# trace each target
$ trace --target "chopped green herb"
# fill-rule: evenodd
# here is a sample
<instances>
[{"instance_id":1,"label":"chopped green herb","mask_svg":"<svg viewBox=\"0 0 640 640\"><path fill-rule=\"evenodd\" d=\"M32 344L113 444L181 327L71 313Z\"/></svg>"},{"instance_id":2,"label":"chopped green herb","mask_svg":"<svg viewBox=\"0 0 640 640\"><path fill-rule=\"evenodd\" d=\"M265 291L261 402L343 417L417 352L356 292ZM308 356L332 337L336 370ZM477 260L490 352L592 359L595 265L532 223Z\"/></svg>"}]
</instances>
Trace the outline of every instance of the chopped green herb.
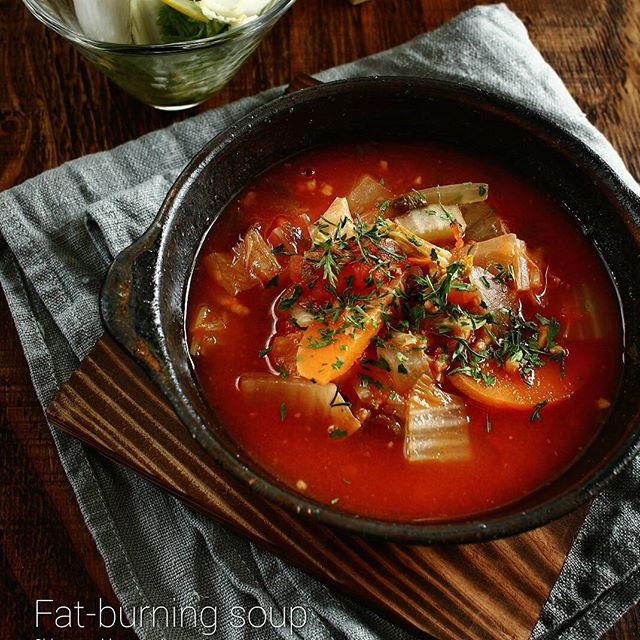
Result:
<instances>
[{"instance_id":1,"label":"chopped green herb","mask_svg":"<svg viewBox=\"0 0 640 640\"><path fill-rule=\"evenodd\" d=\"M541 420L541 415L540 413L542 408L548 404L548 400L544 400L536 404L529 418L530 422Z\"/></svg>"},{"instance_id":2,"label":"chopped green herb","mask_svg":"<svg viewBox=\"0 0 640 640\"><path fill-rule=\"evenodd\" d=\"M265 356L271 351L272 347L272 345L270 345L264 348L259 351L259 357L261 357L261 358Z\"/></svg>"},{"instance_id":3,"label":"chopped green herb","mask_svg":"<svg viewBox=\"0 0 640 640\"><path fill-rule=\"evenodd\" d=\"M300 296L302 292L302 288L299 284L295 284L293 290L293 291L289 297L282 298L277 305L277 310L282 311L287 310L293 306Z\"/></svg>"},{"instance_id":4,"label":"chopped green herb","mask_svg":"<svg viewBox=\"0 0 640 640\"><path fill-rule=\"evenodd\" d=\"M285 421L287 411L287 407L285 402L282 402L280 406L280 417L281 421Z\"/></svg>"},{"instance_id":5,"label":"chopped green herb","mask_svg":"<svg viewBox=\"0 0 640 640\"><path fill-rule=\"evenodd\" d=\"M348 432L345 430L339 428L335 428L329 432L329 438L332 439L340 439L344 438L348 436Z\"/></svg>"}]
</instances>

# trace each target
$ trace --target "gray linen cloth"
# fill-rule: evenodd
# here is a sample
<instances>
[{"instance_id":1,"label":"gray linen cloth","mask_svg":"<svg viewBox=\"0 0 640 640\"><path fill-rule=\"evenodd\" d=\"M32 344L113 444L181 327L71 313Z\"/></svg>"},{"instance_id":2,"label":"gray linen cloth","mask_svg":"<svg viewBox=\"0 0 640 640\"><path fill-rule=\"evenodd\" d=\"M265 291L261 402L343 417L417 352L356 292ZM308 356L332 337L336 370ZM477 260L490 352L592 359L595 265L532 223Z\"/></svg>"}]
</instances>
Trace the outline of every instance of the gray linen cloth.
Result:
<instances>
[{"instance_id":1,"label":"gray linen cloth","mask_svg":"<svg viewBox=\"0 0 640 640\"><path fill-rule=\"evenodd\" d=\"M75 160L0 194L0 278L21 338L38 396L45 406L102 333L97 304L99 287L107 267L107 250L112 256L132 242L151 222L169 186L189 159L206 141L252 109L281 94L282 89L274 89L189 119L106 152ZM215 638L389 639L410 637L375 614L331 592L324 586L187 507L134 474L85 449L79 442L53 429L53 437L87 523L104 558L113 586L127 613L144 606L217 606L221 616ZM584 116L560 80L530 42L524 25L503 4L473 8L435 31L389 51L317 75L322 80L380 74L412 74L467 82L516 99L549 116L595 149L632 188L639 189L611 146ZM536 638L597 638L640 597L640 490L640 459L636 462L594 503L532 635ZM288 628L235 629L228 623L231 606L257 606L281 611L283 606L304 606L308 613L307 625L291 634ZM155 627L147 620L134 628L143 640L207 638L204 627L163 628L161 621Z\"/></svg>"}]
</instances>

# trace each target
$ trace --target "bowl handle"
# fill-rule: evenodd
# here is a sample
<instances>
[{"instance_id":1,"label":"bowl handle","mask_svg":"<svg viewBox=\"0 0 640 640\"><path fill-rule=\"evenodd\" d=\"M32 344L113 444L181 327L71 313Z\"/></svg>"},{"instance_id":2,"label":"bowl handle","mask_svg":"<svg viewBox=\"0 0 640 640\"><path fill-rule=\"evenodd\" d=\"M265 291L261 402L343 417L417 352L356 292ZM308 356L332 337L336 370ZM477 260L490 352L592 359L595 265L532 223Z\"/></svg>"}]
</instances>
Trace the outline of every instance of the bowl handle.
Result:
<instances>
[{"instance_id":1,"label":"bowl handle","mask_svg":"<svg viewBox=\"0 0 640 640\"><path fill-rule=\"evenodd\" d=\"M109 269L103 284L100 296L100 311L105 328L115 339L124 348L160 383L166 375L166 370L160 357L159 332L155 331L157 314L155 312L154 285L161 228L157 218L145 233L131 245L118 254Z\"/></svg>"}]
</instances>

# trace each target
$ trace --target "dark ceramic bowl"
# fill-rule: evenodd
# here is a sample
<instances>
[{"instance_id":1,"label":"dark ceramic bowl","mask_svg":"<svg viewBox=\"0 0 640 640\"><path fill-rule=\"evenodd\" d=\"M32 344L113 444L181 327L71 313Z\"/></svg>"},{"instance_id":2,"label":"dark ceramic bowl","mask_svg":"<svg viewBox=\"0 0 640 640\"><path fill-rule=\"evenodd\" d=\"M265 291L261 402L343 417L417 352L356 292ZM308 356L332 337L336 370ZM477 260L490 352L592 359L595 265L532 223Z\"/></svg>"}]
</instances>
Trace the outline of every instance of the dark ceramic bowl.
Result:
<instances>
[{"instance_id":1,"label":"dark ceramic bowl","mask_svg":"<svg viewBox=\"0 0 640 640\"><path fill-rule=\"evenodd\" d=\"M168 194L154 223L143 237L117 257L107 277L102 294L102 314L109 332L140 362L163 391L188 429L218 464L268 498L292 510L304 512L319 521L357 533L419 543L469 542L514 534L541 525L572 510L598 492L638 452L640 436L640 364L631 346L640 343L640 201L625 187L608 166L579 141L549 121L513 102L464 86L422 79L397 77L345 81L313 87L279 99L256 110L207 144L189 164ZM625 331L626 358L620 388L605 425L581 457L560 477L519 501L481 515L444 522L401 523L356 516L313 501L285 487L246 455L227 433L201 395L190 362L184 328L185 299L194 262L204 235L231 199L271 166L312 147L350 140L377 140L385 138L452 142L471 151L500 158L503 164L526 176L559 201L597 248L619 293Z\"/></svg>"}]
</instances>

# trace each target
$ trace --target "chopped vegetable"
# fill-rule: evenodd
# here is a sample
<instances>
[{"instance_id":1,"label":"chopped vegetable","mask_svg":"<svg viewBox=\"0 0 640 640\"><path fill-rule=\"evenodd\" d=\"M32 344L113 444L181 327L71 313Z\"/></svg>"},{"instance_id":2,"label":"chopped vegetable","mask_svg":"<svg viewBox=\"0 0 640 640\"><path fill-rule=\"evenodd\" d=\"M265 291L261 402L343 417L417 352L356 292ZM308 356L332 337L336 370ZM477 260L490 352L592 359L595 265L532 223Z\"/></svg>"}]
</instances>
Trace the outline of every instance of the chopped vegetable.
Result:
<instances>
[{"instance_id":1,"label":"chopped vegetable","mask_svg":"<svg viewBox=\"0 0 640 640\"><path fill-rule=\"evenodd\" d=\"M407 460L411 462L436 461L441 463L468 460L471 456L471 447L468 429L469 418L466 411L466 405L461 399L440 389L428 375L423 375L418 380L409 397L405 425L405 436L404 453Z\"/></svg>"},{"instance_id":2,"label":"chopped vegetable","mask_svg":"<svg viewBox=\"0 0 640 640\"><path fill-rule=\"evenodd\" d=\"M399 393L404 393L413 387L422 374L429 370L430 360L424 351L429 344L424 336L398 332L393 332L389 338L381 342L377 349L377 354L380 361L388 363L388 372L392 388Z\"/></svg>"},{"instance_id":3,"label":"chopped vegetable","mask_svg":"<svg viewBox=\"0 0 640 640\"><path fill-rule=\"evenodd\" d=\"M364 311L364 320L354 323L346 322L344 312L336 322L314 322L304 333L297 355L297 371L302 377L321 383L327 383L347 372L350 368L363 353L372 339L381 329L383 315L396 298L396 286L389 287L379 295L370 298Z\"/></svg>"},{"instance_id":4,"label":"chopped vegetable","mask_svg":"<svg viewBox=\"0 0 640 640\"><path fill-rule=\"evenodd\" d=\"M469 281L475 288L484 306L485 312L492 315L497 324L505 324L507 320L508 311L516 312L518 302L515 293L504 284L496 280L490 271L474 265L470 270L469 277Z\"/></svg>"},{"instance_id":5,"label":"chopped vegetable","mask_svg":"<svg viewBox=\"0 0 640 640\"><path fill-rule=\"evenodd\" d=\"M392 194L381 182L374 179L370 176L365 174L357 183L347 197L348 204L351 210L361 215L378 205L382 202L391 198Z\"/></svg>"},{"instance_id":6,"label":"chopped vegetable","mask_svg":"<svg viewBox=\"0 0 640 640\"><path fill-rule=\"evenodd\" d=\"M502 219L497 215L496 211L485 202L480 202L463 205L460 208L466 224L465 236L467 240L478 242L500 236L508 233L508 228Z\"/></svg>"},{"instance_id":7,"label":"chopped vegetable","mask_svg":"<svg viewBox=\"0 0 640 640\"><path fill-rule=\"evenodd\" d=\"M342 197L337 197L316 223L311 228L310 233L313 244L321 244L329 238L335 235L341 238L350 238L354 233L353 220L347 199Z\"/></svg>"},{"instance_id":8,"label":"chopped vegetable","mask_svg":"<svg viewBox=\"0 0 640 640\"><path fill-rule=\"evenodd\" d=\"M604 305L603 294L586 282L567 288L562 307L561 315L564 321L563 325L564 329L562 337L571 340L586 340L599 339L610 336L612 328L607 320L607 316L602 311Z\"/></svg>"},{"instance_id":9,"label":"chopped vegetable","mask_svg":"<svg viewBox=\"0 0 640 640\"><path fill-rule=\"evenodd\" d=\"M247 232L242 240L234 247L231 255L224 253L213 253L205 256L204 261L205 267L210 276L227 291L232 295L251 288L261 283L265 284L278 274L281 268L273 253L269 244L263 239L258 227L254 225Z\"/></svg>"},{"instance_id":10,"label":"chopped vegetable","mask_svg":"<svg viewBox=\"0 0 640 640\"><path fill-rule=\"evenodd\" d=\"M208 347L216 343L218 333L226 328L228 319L226 312L218 313L214 313L209 305L202 304L197 308L195 316L189 327L191 338L189 347L190 355L195 356L200 355L206 351Z\"/></svg>"},{"instance_id":11,"label":"chopped vegetable","mask_svg":"<svg viewBox=\"0 0 640 640\"><path fill-rule=\"evenodd\" d=\"M296 332L281 336L275 336L270 344L269 353L269 360L275 370L280 374L284 372L289 376L297 376L297 364L296 360L298 348L302 337L302 332Z\"/></svg>"},{"instance_id":12,"label":"chopped vegetable","mask_svg":"<svg viewBox=\"0 0 640 640\"><path fill-rule=\"evenodd\" d=\"M488 193L488 185L484 183L470 183L443 185L421 190L415 190L397 197L392 202L390 208L395 216L405 212L428 205L434 205L438 204L447 206L467 204L486 200Z\"/></svg>"},{"instance_id":13,"label":"chopped vegetable","mask_svg":"<svg viewBox=\"0 0 640 640\"><path fill-rule=\"evenodd\" d=\"M409 256L414 255L421 256L432 262L438 263L439 266L446 267L449 263L452 257L451 252L434 244L420 238L412 232L395 221L389 221L387 224L389 237L399 243L401 247Z\"/></svg>"},{"instance_id":14,"label":"chopped vegetable","mask_svg":"<svg viewBox=\"0 0 640 640\"><path fill-rule=\"evenodd\" d=\"M457 373L448 377L449 381L459 392L484 405L498 408L531 411L536 404L545 400L551 404L568 398L575 392L577 385L574 379L562 375L560 367L556 366L544 366L536 369L530 384L525 384L517 371L510 373L504 369L488 362L481 365L484 374L495 380L494 384L488 385L484 382L463 373Z\"/></svg>"},{"instance_id":15,"label":"chopped vegetable","mask_svg":"<svg viewBox=\"0 0 640 640\"><path fill-rule=\"evenodd\" d=\"M451 242L456 239L456 227L460 234L465 233L466 223L458 206L452 205L431 204L420 208L413 209L408 213L394 219L397 223L424 240L434 243Z\"/></svg>"},{"instance_id":16,"label":"chopped vegetable","mask_svg":"<svg viewBox=\"0 0 640 640\"><path fill-rule=\"evenodd\" d=\"M286 415L293 415L300 411L315 427L315 423L321 423L331 431L336 428L343 430L347 435L351 435L360 428L361 424L352 413L348 405L340 394L335 384L315 384L307 380L293 379L284 379L268 374L245 374L239 380L240 391L244 394L248 401L260 400L278 402L281 412L284 405Z\"/></svg>"},{"instance_id":17,"label":"chopped vegetable","mask_svg":"<svg viewBox=\"0 0 640 640\"><path fill-rule=\"evenodd\" d=\"M473 244L467 250L468 255L473 256L473 264L491 271L500 280L504 282L513 281L514 286L517 291L537 290L542 287L542 275L540 270L528 255L526 244L513 233L509 233Z\"/></svg>"}]
</instances>

